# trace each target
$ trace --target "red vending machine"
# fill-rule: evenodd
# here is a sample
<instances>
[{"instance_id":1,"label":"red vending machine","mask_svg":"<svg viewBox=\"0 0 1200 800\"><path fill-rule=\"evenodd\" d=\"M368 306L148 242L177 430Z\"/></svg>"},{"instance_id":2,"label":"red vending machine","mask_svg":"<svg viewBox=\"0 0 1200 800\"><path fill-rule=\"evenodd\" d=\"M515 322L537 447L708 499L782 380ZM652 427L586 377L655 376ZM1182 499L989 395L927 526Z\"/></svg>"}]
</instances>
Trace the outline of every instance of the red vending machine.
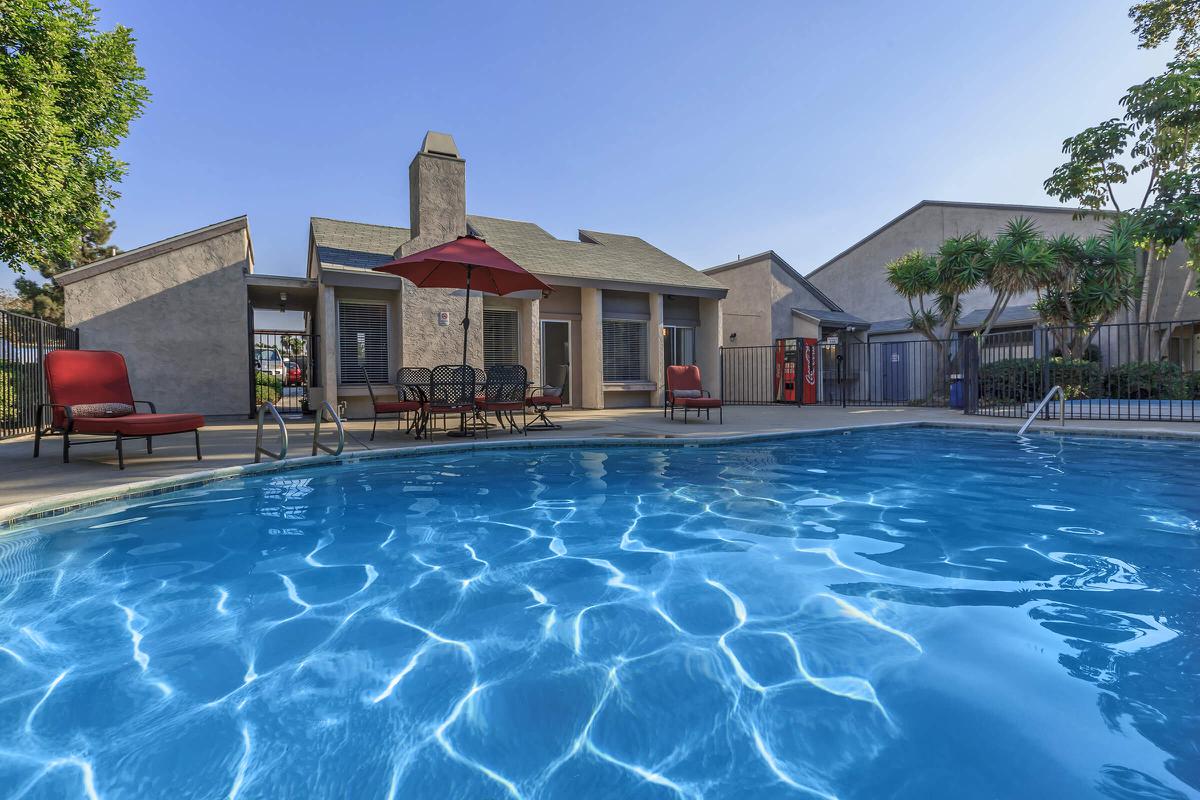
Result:
<instances>
[{"instance_id":1,"label":"red vending machine","mask_svg":"<svg viewBox=\"0 0 1200 800\"><path fill-rule=\"evenodd\" d=\"M776 343L775 356L774 383L774 398L776 402L796 403L796 387L795 383L797 354L796 349L796 339L778 339Z\"/></svg>"},{"instance_id":2,"label":"red vending machine","mask_svg":"<svg viewBox=\"0 0 1200 800\"><path fill-rule=\"evenodd\" d=\"M818 350L818 339L805 338L803 342L802 400L803 404L815 404L817 400L817 376L819 355Z\"/></svg>"}]
</instances>

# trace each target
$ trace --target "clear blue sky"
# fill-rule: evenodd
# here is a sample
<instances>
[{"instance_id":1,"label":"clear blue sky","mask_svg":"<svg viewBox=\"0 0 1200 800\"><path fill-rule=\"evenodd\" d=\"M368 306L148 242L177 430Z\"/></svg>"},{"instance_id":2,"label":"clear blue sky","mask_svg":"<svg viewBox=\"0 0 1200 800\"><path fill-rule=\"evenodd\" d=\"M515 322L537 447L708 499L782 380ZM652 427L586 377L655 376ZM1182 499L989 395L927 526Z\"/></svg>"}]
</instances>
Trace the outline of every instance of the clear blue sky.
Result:
<instances>
[{"instance_id":1,"label":"clear blue sky","mask_svg":"<svg viewBox=\"0 0 1200 800\"><path fill-rule=\"evenodd\" d=\"M115 244L127 249L236 215L249 214L259 272L299 274L303 269L309 216L408 225L407 166L427 129L451 132L467 162L469 212L535 221L559 237L574 238L579 227L640 235L696 268L771 248L805 273L921 199L1048 204L1041 182L1060 160L1061 139L1119 112L1116 101L1125 88L1159 71L1169 53L1138 51L1126 14L1130 0L1005 0L1001 2L519 2L162 2L158 0L99 0L103 25L132 26L154 97L120 152L131 165L115 210Z\"/></svg>"}]
</instances>

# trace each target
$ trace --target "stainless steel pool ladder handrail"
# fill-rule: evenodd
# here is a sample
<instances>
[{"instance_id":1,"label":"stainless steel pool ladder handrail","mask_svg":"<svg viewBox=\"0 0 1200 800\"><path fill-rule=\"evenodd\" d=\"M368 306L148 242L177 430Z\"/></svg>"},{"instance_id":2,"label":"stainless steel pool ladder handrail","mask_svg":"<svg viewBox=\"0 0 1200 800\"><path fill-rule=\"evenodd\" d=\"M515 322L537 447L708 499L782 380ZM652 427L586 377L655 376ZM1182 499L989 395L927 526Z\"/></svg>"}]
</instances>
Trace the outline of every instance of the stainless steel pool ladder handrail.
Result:
<instances>
[{"instance_id":1,"label":"stainless steel pool ladder handrail","mask_svg":"<svg viewBox=\"0 0 1200 800\"><path fill-rule=\"evenodd\" d=\"M344 448L345 442L345 430L341 419L329 401L324 401L316 413L313 435L312 455L316 455L320 451L336 456L340 455ZM327 409L337 429L338 440L336 448L319 443L319 437L321 424Z\"/></svg>"},{"instance_id":2,"label":"stainless steel pool ladder handrail","mask_svg":"<svg viewBox=\"0 0 1200 800\"><path fill-rule=\"evenodd\" d=\"M1043 398L1029 417L1019 430L1018 435L1024 435L1026 431L1037 417L1048 404L1057 392L1059 396L1059 411L1060 425L1065 426L1065 395L1061 385L1055 385Z\"/></svg>"},{"instance_id":3,"label":"stainless steel pool ladder handrail","mask_svg":"<svg viewBox=\"0 0 1200 800\"><path fill-rule=\"evenodd\" d=\"M282 460L286 457L288 449L288 435L285 423L279 412L273 403L268 401L259 406L257 413L257 428L254 458L254 463L259 463L263 454L278 460ZM268 450L262 446L264 421L268 412L273 416L279 428L280 434L280 449L278 453Z\"/></svg>"}]
</instances>

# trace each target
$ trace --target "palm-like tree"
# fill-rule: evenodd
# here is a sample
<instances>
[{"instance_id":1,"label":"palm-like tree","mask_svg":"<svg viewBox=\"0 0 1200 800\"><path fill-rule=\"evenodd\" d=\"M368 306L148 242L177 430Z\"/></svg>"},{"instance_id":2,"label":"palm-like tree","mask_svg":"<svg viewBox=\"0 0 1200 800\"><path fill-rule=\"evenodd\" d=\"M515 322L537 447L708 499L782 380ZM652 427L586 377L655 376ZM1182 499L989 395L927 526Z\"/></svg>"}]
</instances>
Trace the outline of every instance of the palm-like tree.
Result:
<instances>
[{"instance_id":1,"label":"palm-like tree","mask_svg":"<svg viewBox=\"0 0 1200 800\"><path fill-rule=\"evenodd\" d=\"M991 243L985 257L987 278L986 283L995 296L993 306L980 327L979 334L986 337L1013 296L1037 290L1045 284L1055 266L1055 257L1049 244L1032 220L1026 217L1017 217L1006 224Z\"/></svg>"}]
</instances>

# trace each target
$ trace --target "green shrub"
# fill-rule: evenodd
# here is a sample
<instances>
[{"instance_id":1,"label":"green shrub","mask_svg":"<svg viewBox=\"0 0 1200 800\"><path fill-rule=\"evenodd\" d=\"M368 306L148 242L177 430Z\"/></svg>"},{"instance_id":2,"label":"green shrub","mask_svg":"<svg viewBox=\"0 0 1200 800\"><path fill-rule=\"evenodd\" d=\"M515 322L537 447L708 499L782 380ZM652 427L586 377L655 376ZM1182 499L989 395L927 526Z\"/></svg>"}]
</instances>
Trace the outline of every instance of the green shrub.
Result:
<instances>
[{"instance_id":1,"label":"green shrub","mask_svg":"<svg viewBox=\"0 0 1200 800\"><path fill-rule=\"evenodd\" d=\"M982 365L980 369L980 400L1002 404L1011 404L1027 402L1040 396L1043 376L1042 371L1043 362L1039 359L1031 358L1022 359L1015 358L999 360Z\"/></svg>"},{"instance_id":2,"label":"green shrub","mask_svg":"<svg viewBox=\"0 0 1200 800\"><path fill-rule=\"evenodd\" d=\"M282 379L267 372L260 371L256 373L256 405L260 405L265 402L277 402L282 395Z\"/></svg>"},{"instance_id":3,"label":"green shrub","mask_svg":"<svg viewBox=\"0 0 1200 800\"><path fill-rule=\"evenodd\" d=\"M1165 361L1155 362L1132 362L1110 368L1105 376L1105 388L1107 397L1118 399L1189 399L1195 396L1196 385L1194 381L1190 382L1179 365Z\"/></svg>"},{"instance_id":4,"label":"green shrub","mask_svg":"<svg viewBox=\"0 0 1200 800\"><path fill-rule=\"evenodd\" d=\"M1192 372L1185 375L1185 382L1187 393L1187 399L1197 400L1200 399L1200 372Z\"/></svg>"},{"instance_id":5,"label":"green shrub","mask_svg":"<svg viewBox=\"0 0 1200 800\"><path fill-rule=\"evenodd\" d=\"M1061 385L1068 399L1099 397L1104 386L1103 371L1098 362L1082 359L1066 359L1055 357L1047 360L1035 358L1019 359L1006 359L983 365L980 370L980 395L982 400L999 404L1013 404L1038 402L1053 385Z\"/></svg>"}]
</instances>

